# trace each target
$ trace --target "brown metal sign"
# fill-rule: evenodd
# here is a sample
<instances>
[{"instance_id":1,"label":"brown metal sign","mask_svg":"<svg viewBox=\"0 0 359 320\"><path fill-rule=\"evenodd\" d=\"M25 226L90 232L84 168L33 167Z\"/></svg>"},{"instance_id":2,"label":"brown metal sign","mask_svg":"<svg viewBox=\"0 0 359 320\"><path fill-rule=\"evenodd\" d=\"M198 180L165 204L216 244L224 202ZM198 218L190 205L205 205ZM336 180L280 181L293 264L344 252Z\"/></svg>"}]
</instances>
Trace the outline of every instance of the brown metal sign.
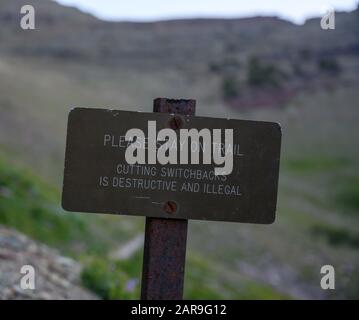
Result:
<instances>
[{"instance_id":1,"label":"brown metal sign","mask_svg":"<svg viewBox=\"0 0 359 320\"><path fill-rule=\"evenodd\" d=\"M68 211L121 214L176 219L192 219L270 224L275 220L281 139L281 129L277 123L200 117L154 113L146 113L99 109L75 108L69 113L62 204L63 208ZM231 150L233 157L233 169L229 175L215 175L215 163L185 164L167 164L153 163L149 161L144 164L129 164L125 156L130 143L125 139L127 131L135 128L149 134L149 121L155 125L156 133L165 128L179 129L207 129L211 131L233 129L233 144ZM146 136L146 150L150 150ZM156 151L161 145L156 145ZM146 155L147 161L150 156Z\"/></svg>"}]
</instances>

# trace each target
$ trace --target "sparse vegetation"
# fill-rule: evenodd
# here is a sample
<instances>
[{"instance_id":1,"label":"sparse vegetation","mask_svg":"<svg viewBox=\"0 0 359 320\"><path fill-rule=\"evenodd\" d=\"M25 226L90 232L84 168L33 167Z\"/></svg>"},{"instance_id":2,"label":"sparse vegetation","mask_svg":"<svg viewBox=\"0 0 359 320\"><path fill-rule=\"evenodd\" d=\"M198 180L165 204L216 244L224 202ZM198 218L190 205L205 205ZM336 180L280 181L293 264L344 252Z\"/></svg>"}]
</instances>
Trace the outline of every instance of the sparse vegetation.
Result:
<instances>
[{"instance_id":1,"label":"sparse vegetation","mask_svg":"<svg viewBox=\"0 0 359 320\"><path fill-rule=\"evenodd\" d=\"M318 66L320 71L335 75L339 75L341 71L341 68L337 60L333 58L321 58L318 62Z\"/></svg>"},{"instance_id":2,"label":"sparse vegetation","mask_svg":"<svg viewBox=\"0 0 359 320\"><path fill-rule=\"evenodd\" d=\"M268 86L272 87L276 87L280 86L283 74L275 65L271 64L267 64L263 62L257 57L251 57L249 61L247 75L247 81L250 86L257 87Z\"/></svg>"},{"instance_id":3,"label":"sparse vegetation","mask_svg":"<svg viewBox=\"0 0 359 320\"><path fill-rule=\"evenodd\" d=\"M76 254L79 247L83 254L88 254L105 255L110 247L118 240L121 235L113 236L110 240L106 234L111 231L111 217L100 217L96 215L87 215L65 212L59 207L60 201L60 194L56 189L25 169L18 168L0 157L0 223L16 229L24 233L34 239L58 248L67 254L72 255ZM108 223L105 218L109 219ZM124 230L122 234L126 234Z\"/></svg>"},{"instance_id":4,"label":"sparse vegetation","mask_svg":"<svg viewBox=\"0 0 359 320\"><path fill-rule=\"evenodd\" d=\"M347 179L340 185L339 186L335 199L338 205L343 208L351 211L356 213L356 215L359 219L359 179L354 177L353 178L349 178Z\"/></svg>"},{"instance_id":5,"label":"sparse vegetation","mask_svg":"<svg viewBox=\"0 0 359 320\"><path fill-rule=\"evenodd\" d=\"M220 62L215 62L209 63L209 70L214 73L226 74L230 73L237 72L240 70L241 66L237 59L231 58L227 58Z\"/></svg>"},{"instance_id":6,"label":"sparse vegetation","mask_svg":"<svg viewBox=\"0 0 359 320\"><path fill-rule=\"evenodd\" d=\"M85 223L80 216L76 216L71 214L67 215L59 210L56 204L58 198L58 194L56 190L50 186L42 182L37 178L25 170L17 170L0 159L0 223L8 225L17 229L29 235L35 239L48 243L52 245L68 244L75 240L82 241L86 238L91 241L90 237L86 237L87 228Z\"/></svg>"},{"instance_id":7,"label":"sparse vegetation","mask_svg":"<svg viewBox=\"0 0 359 320\"><path fill-rule=\"evenodd\" d=\"M133 270L127 270L127 273L123 268L123 264L129 264L128 260L124 262L117 262L111 261L105 258L92 258L91 262L87 264L81 275L81 278L83 285L97 294L102 298L107 300L112 299L120 300L131 299L138 299L140 296L139 274L138 270L140 265L138 259L131 259ZM130 273L134 274L132 279Z\"/></svg>"},{"instance_id":8,"label":"sparse vegetation","mask_svg":"<svg viewBox=\"0 0 359 320\"><path fill-rule=\"evenodd\" d=\"M199 255L192 254L188 258L185 283L185 298L190 299L197 299L197 297L202 297L199 299L281 299L290 298L290 296L282 294L270 286L265 284L262 284L247 278L246 276L242 275L242 286L238 287L232 283L230 277L226 277L225 280L218 281L218 274L227 272L224 270L218 270L217 262L208 260Z\"/></svg>"},{"instance_id":9,"label":"sparse vegetation","mask_svg":"<svg viewBox=\"0 0 359 320\"><path fill-rule=\"evenodd\" d=\"M237 98L240 93L240 88L239 90L240 85L236 77L232 75L228 75L226 76L225 76L222 83L222 87L223 97L225 101L229 101L232 99Z\"/></svg>"},{"instance_id":10,"label":"sparse vegetation","mask_svg":"<svg viewBox=\"0 0 359 320\"><path fill-rule=\"evenodd\" d=\"M350 165L350 160L343 158L333 158L335 157L330 158L327 156L308 156L306 157L299 158L293 159L288 159L284 162L284 166L293 172L297 172L301 174L306 173L313 173L317 172L337 170L344 167Z\"/></svg>"},{"instance_id":11,"label":"sparse vegetation","mask_svg":"<svg viewBox=\"0 0 359 320\"><path fill-rule=\"evenodd\" d=\"M268 285L260 284L243 276L243 286L239 288L231 283L230 279L223 280L219 275L221 271L213 267L214 263L198 255L191 253L188 257L187 262L184 297L188 299L275 299L287 298L289 297L280 293ZM140 280L142 260L142 255L140 251L135 255L127 260L116 262L104 259L93 259L82 272L82 281L84 286L96 293L101 297L105 299L137 299L140 295Z\"/></svg>"},{"instance_id":12,"label":"sparse vegetation","mask_svg":"<svg viewBox=\"0 0 359 320\"><path fill-rule=\"evenodd\" d=\"M104 228L100 234L105 234L110 228L110 222L102 224L98 216L64 213L58 207L58 192L54 189L26 170L16 168L0 158L0 223L13 227L37 240L55 247L73 256L77 254L77 248L82 246L81 253L84 266L81 276L83 285L97 294L104 299L138 299L140 294L140 280L142 269L142 249L127 260L115 261L107 258L107 252L113 243L108 243L102 237L93 237L94 231L90 225L95 224L100 228ZM269 286L262 285L246 278L245 282L251 291L247 291L247 287L239 288L228 280L224 281L220 272L210 266L214 264L192 252L188 259L187 264L185 296L190 299L217 299L226 298L230 299L241 298L277 298L284 297Z\"/></svg>"},{"instance_id":13,"label":"sparse vegetation","mask_svg":"<svg viewBox=\"0 0 359 320\"><path fill-rule=\"evenodd\" d=\"M324 237L330 245L335 246L346 246L351 247L355 249L359 248L359 237L358 235L344 229L332 226L326 225L314 225L311 230L314 236Z\"/></svg>"}]
</instances>

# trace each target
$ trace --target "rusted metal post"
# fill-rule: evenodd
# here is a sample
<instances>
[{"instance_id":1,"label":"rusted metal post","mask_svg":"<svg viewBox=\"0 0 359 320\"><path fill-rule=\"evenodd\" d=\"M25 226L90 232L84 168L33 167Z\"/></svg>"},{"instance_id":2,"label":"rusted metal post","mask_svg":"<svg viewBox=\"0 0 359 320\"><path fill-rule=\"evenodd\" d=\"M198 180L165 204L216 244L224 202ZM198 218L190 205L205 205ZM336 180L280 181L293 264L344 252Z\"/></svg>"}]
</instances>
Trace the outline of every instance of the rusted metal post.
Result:
<instances>
[{"instance_id":1,"label":"rusted metal post","mask_svg":"<svg viewBox=\"0 0 359 320\"><path fill-rule=\"evenodd\" d=\"M142 280L141 299L148 300L177 300L182 299L183 293L187 232L188 220L170 219L146 218L143 267ZM184 115L195 115L196 100L178 100L162 98L154 99L154 112L181 114ZM164 208L167 212L176 211L176 203L169 201L164 204ZM172 126L176 127L176 117Z\"/></svg>"}]
</instances>

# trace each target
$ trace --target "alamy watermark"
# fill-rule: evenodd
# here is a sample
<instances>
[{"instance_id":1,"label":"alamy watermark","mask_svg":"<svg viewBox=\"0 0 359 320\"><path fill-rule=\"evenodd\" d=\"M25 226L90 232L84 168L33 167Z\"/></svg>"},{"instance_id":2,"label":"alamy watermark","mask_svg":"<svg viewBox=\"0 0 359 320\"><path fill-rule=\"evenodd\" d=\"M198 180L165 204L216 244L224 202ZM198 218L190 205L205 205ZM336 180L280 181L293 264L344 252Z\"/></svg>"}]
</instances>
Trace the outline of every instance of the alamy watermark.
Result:
<instances>
[{"instance_id":1,"label":"alamy watermark","mask_svg":"<svg viewBox=\"0 0 359 320\"><path fill-rule=\"evenodd\" d=\"M335 22L335 10L331 7L323 10L323 14L320 23L320 27L321 25L322 30L334 30L336 25Z\"/></svg>"},{"instance_id":2,"label":"alamy watermark","mask_svg":"<svg viewBox=\"0 0 359 320\"><path fill-rule=\"evenodd\" d=\"M322 279L321 277L320 285L323 290L329 290L327 289L334 290L335 288L335 270L333 266L331 265L325 265L321 267L320 273L323 274Z\"/></svg>"},{"instance_id":3,"label":"alamy watermark","mask_svg":"<svg viewBox=\"0 0 359 320\"><path fill-rule=\"evenodd\" d=\"M33 266L31 265L23 265L21 268L20 273L23 275L20 280L20 285L21 289L26 290L34 290L36 289L35 284L35 270Z\"/></svg>"},{"instance_id":4,"label":"alamy watermark","mask_svg":"<svg viewBox=\"0 0 359 320\"><path fill-rule=\"evenodd\" d=\"M35 8L31 5L25 5L21 7L20 12L22 16L20 22L20 27L24 30L35 30Z\"/></svg>"},{"instance_id":5,"label":"alamy watermark","mask_svg":"<svg viewBox=\"0 0 359 320\"><path fill-rule=\"evenodd\" d=\"M200 159L203 164L216 164L214 171L216 175L228 175L232 173L233 169L233 129L224 129L224 142L222 142L222 129L215 129L211 130L206 128L200 130L194 129L182 129L178 130L179 136L175 130L168 128L160 130L157 134L156 125L156 121L148 121L148 128L147 137L141 129L135 128L128 130L125 136L125 140L128 144L125 154L126 162L131 165L136 164L159 164L163 165L172 164L200 164ZM104 135L104 145L111 143L111 135Z\"/></svg>"}]
</instances>

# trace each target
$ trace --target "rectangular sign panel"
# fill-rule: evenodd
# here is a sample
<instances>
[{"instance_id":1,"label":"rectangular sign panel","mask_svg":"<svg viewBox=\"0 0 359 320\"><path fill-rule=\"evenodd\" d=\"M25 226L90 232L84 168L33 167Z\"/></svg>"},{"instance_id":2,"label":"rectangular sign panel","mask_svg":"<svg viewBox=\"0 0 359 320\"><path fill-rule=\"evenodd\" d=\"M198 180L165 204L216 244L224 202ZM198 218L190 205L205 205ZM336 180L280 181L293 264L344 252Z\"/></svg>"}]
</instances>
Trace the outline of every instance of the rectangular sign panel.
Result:
<instances>
[{"instance_id":1,"label":"rectangular sign panel","mask_svg":"<svg viewBox=\"0 0 359 320\"><path fill-rule=\"evenodd\" d=\"M194 219L269 224L275 220L281 141L281 129L277 123L174 115L159 113L146 113L99 109L75 108L69 113L62 202L63 208L68 211L120 214L176 219ZM215 170L224 167L225 163L219 165L213 158L211 162L205 161L205 150L202 138L196 145L195 140L188 139L188 145L181 138L180 129L207 129L212 133L220 131L222 156L231 152L233 161L231 173L226 175L216 175ZM178 133L176 143L178 147L177 164L160 164L157 155L165 141L158 141L152 149L149 138L155 129L155 134L165 128L172 128ZM144 164L129 164L125 154L134 143L126 140L126 133L132 129L145 134L144 146L146 160ZM190 161L196 151L199 155L198 164L181 164L182 153L187 146ZM228 149L225 143L225 129L233 129L233 145ZM213 134L212 146L214 150L215 139ZM131 154L138 157L137 151ZM161 155L170 155L168 151Z\"/></svg>"}]
</instances>

